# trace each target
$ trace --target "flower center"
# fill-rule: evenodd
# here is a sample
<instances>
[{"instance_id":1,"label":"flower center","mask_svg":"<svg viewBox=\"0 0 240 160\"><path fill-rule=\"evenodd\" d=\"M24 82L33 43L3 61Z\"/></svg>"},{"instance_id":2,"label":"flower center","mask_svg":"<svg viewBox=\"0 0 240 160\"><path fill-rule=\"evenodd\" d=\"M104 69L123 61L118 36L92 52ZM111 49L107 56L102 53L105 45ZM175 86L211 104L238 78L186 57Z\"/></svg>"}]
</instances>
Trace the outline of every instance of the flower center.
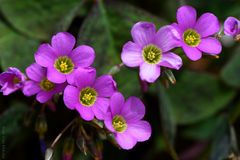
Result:
<instances>
[{"instance_id":1,"label":"flower center","mask_svg":"<svg viewBox=\"0 0 240 160\"><path fill-rule=\"evenodd\" d=\"M97 93L93 88L87 87L83 89L80 91L80 96L79 100L80 98L80 103L84 106L88 107L92 106L95 102L96 101Z\"/></svg>"},{"instance_id":2,"label":"flower center","mask_svg":"<svg viewBox=\"0 0 240 160\"><path fill-rule=\"evenodd\" d=\"M71 73L74 67L74 65L71 59L66 56L60 56L62 57L58 57L58 58L55 62L54 67L60 72L66 74Z\"/></svg>"},{"instance_id":3,"label":"flower center","mask_svg":"<svg viewBox=\"0 0 240 160\"><path fill-rule=\"evenodd\" d=\"M16 84L20 82L21 80L17 77L15 76L13 79L13 83Z\"/></svg>"},{"instance_id":4,"label":"flower center","mask_svg":"<svg viewBox=\"0 0 240 160\"><path fill-rule=\"evenodd\" d=\"M115 131L120 132L124 132L127 128L127 124L125 120L122 116L118 115L114 116L114 117L112 121L113 129L114 127Z\"/></svg>"},{"instance_id":5,"label":"flower center","mask_svg":"<svg viewBox=\"0 0 240 160\"><path fill-rule=\"evenodd\" d=\"M198 46L201 41L201 37L200 36L197 32L198 31L191 29L186 30L183 34L183 39L186 44L191 47L195 47Z\"/></svg>"},{"instance_id":6,"label":"flower center","mask_svg":"<svg viewBox=\"0 0 240 160\"><path fill-rule=\"evenodd\" d=\"M45 91L50 91L54 89L55 86L56 85L47 79L43 79L40 83L40 87Z\"/></svg>"},{"instance_id":7,"label":"flower center","mask_svg":"<svg viewBox=\"0 0 240 160\"><path fill-rule=\"evenodd\" d=\"M156 46L154 45L148 45L144 47L142 53L144 61L150 64L156 64L161 60L162 54L162 50Z\"/></svg>"}]
</instances>

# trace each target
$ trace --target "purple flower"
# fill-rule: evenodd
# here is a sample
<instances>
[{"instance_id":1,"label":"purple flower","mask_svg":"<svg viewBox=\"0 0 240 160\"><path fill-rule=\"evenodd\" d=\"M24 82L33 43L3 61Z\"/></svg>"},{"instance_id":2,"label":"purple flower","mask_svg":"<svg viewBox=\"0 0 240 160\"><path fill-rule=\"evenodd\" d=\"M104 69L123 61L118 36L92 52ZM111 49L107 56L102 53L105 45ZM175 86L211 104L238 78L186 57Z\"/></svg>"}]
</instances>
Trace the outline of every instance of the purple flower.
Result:
<instances>
[{"instance_id":1,"label":"purple flower","mask_svg":"<svg viewBox=\"0 0 240 160\"><path fill-rule=\"evenodd\" d=\"M126 102L124 102L124 98L121 93L117 92L111 97L110 102L110 112L107 113L104 120L105 125L107 129L114 133L115 138L119 145L124 149L129 149L133 148L136 144L137 142L141 142L145 141L149 139L151 135L151 127L150 125L147 121L141 120L144 116L145 112L145 107L141 100L136 97L129 97Z\"/></svg>"},{"instance_id":2,"label":"purple flower","mask_svg":"<svg viewBox=\"0 0 240 160\"><path fill-rule=\"evenodd\" d=\"M16 91L17 90L22 88L25 80L25 77L23 73L18 69L13 67L9 67L6 71L0 74L0 85L1 87L0 92L3 92L3 95L8 95Z\"/></svg>"},{"instance_id":3,"label":"purple flower","mask_svg":"<svg viewBox=\"0 0 240 160\"><path fill-rule=\"evenodd\" d=\"M240 34L240 21L234 17L229 17L225 20L224 25L224 33L229 36L235 36L239 34Z\"/></svg>"},{"instance_id":4,"label":"purple flower","mask_svg":"<svg viewBox=\"0 0 240 160\"><path fill-rule=\"evenodd\" d=\"M109 107L109 99L116 90L116 84L115 82L110 75L103 75L95 79L96 77L96 70L93 68L88 68L82 69L84 68L78 68L74 73L75 81L74 85L68 85L64 91L64 96L63 98L66 106L70 109L76 109L80 114L82 118L88 121L92 120L94 118L94 114L98 119L102 120Z\"/></svg>"},{"instance_id":5,"label":"purple flower","mask_svg":"<svg viewBox=\"0 0 240 160\"><path fill-rule=\"evenodd\" d=\"M48 80L47 75L47 69L41 66L36 63L35 63L26 68L26 73L27 75L30 80L26 81L24 86L23 91L24 95L29 96L31 96L37 94L36 98L40 103L44 103L51 99L53 95L63 91L66 85L65 83L59 84L54 83Z\"/></svg>"},{"instance_id":6,"label":"purple flower","mask_svg":"<svg viewBox=\"0 0 240 160\"><path fill-rule=\"evenodd\" d=\"M220 53L222 49L221 43L215 38L211 36L218 32L220 29L220 24L216 16L211 13L204 13L197 21L197 15L196 11L193 7L189 6L183 6L178 9L177 14L177 23L172 24L172 26L176 29L172 31L178 41L178 45L182 47L185 53L188 58L194 61L199 60L202 56L202 52L207 53L211 55L215 55Z\"/></svg>"},{"instance_id":7,"label":"purple flower","mask_svg":"<svg viewBox=\"0 0 240 160\"><path fill-rule=\"evenodd\" d=\"M172 26L167 26L160 28L157 32L154 23L142 22L137 22L133 27L131 31L132 39L133 37L133 42L131 41L127 42L122 49L121 58L123 62L126 66L133 67L140 67L140 78L145 81L152 83L160 76L161 71L160 66L166 67L174 69L179 69L182 65L182 59L177 55L169 51L175 47L176 47L176 43L172 34L171 30Z\"/></svg>"},{"instance_id":8,"label":"purple flower","mask_svg":"<svg viewBox=\"0 0 240 160\"><path fill-rule=\"evenodd\" d=\"M42 44L39 48L35 55L35 59L38 64L44 67L47 67L47 78L51 81L55 83L62 83L66 81L66 80L70 83L73 81L72 76L74 70L79 67L89 67L93 62L95 57L95 53L93 49L90 46L82 45L74 49L73 48L75 44L75 38L70 34L66 32L60 32L52 37L51 44Z\"/></svg>"}]
</instances>

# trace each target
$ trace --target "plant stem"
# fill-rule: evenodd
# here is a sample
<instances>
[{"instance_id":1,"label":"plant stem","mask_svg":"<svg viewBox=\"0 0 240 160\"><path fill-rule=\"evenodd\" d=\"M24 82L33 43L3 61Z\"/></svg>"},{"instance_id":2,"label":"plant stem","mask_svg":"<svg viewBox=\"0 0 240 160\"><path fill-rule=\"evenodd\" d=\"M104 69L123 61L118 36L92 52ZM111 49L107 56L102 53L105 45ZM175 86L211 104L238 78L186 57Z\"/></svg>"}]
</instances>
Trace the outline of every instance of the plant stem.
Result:
<instances>
[{"instance_id":1,"label":"plant stem","mask_svg":"<svg viewBox=\"0 0 240 160\"><path fill-rule=\"evenodd\" d=\"M74 123L78 118L74 118L64 129L60 132L51 145L51 147L52 149L61 137Z\"/></svg>"}]
</instances>

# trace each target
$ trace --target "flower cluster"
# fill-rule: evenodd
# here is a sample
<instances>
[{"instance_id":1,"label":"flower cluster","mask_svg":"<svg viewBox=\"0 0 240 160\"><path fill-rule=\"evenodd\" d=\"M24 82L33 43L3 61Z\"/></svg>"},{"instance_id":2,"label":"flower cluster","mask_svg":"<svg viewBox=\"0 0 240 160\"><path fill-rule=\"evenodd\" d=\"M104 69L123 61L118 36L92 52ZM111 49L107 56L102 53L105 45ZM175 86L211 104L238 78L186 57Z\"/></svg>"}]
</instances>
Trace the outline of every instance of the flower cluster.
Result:
<instances>
[{"instance_id":1,"label":"flower cluster","mask_svg":"<svg viewBox=\"0 0 240 160\"><path fill-rule=\"evenodd\" d=\"M177 23L172 23L174 24L161 27L157 32L155 25L151 23L147 22L140 22L134 25L131 31L132 36L133 40L126 43L123 47L121 57L123 62L126 66L133 67L140 66L140 71L139 75L142 80L151 83L155 82L160 75L161 71L160 66L178 70L182 65L182 61L181 57L169 51L177 47L181 47L189 59L194 61L199 60L202 56L202 52L212 55L220 54L222 49L221 43L217 39L211 36L219 32L220 28L220 24L216 16L211 13L204 13L197 21L197 16L196 11L193 7L189 6L181 6L177 11Z\"/></svg>"},{"instance_id":2,"label":"flower cluster","mask_svg":"<svg viewBox=\"0 0 240 160\"><path fill-rule=\"evenodd\" d=\"M150 124L142 119L145 114L145 106L138 97L130 97L125 101L123 95L117 91L117 85L112 76L107 74L96 77L96 69L92 67L95 57L95 52L93 48L86 45L82 45L75 47L76 40L70 33L64 32L60 32L52 37L51 44L45 43L40 46L34 56L36 62L27 67L26 72L26 76L16 68L10 67L7 71L0 74L0 83L2 95L8 95L17 90L21 89L26 96L31 96L36 94L36 99L41 103L46 103L56 94L63 93L63 99L66 106L71 110L75 110L79 113L81 118L87 121L91 121L95 118L104 122L105 126L114 136L119 145L124 149L131 149L136 143L148 140L151 134L151 128ZM132 27L131 34L133 40L126 43L123 47L121 57L124 64L129 67L140 67L139 73L141 80L151 83L155 82L161 74L161 67L179 70L183 64L181 57L172 51L174 48L181 47L189 59L194 61L198 60L202 57L202 53L213 55L221 53L222 48L221 44L215 36L220 31L220 24L216 16L211 13L205 13L197 19L197 14L195 9L190 6L182 6L177 11L177 23L161 27L157 30L154 24L149 22L138 22ZM240 34L240 21L230 16L224 23L224 34L232 36L236 36Z\"/></svg>"}]
</instances>

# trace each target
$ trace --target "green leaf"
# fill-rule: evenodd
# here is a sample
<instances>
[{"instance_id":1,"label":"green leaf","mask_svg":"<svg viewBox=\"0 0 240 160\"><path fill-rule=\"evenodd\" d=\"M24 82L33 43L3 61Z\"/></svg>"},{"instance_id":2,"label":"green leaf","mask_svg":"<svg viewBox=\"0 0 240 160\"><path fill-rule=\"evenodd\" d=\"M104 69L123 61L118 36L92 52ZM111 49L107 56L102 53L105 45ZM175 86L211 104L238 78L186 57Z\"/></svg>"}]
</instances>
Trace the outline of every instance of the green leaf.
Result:
<instances>
[{"instance_id":1,"label":"green leaf","mask_svg":"<svg viewBox=\"0 0 240 160\"><path fill-rule=\"evenodd\" d=\"M139 80L138 71L137 70L133 70L125 67L123 68L121 68L120 72L114 75L114 79L117 83L118 89L121 93L123 93L125 97L134 96L140 96L141 90L140 83L139 85Z\"/></svg>"},{"instance_id":2,"label":"green leaf","mask_svg":"<svg viewBox=\"0 0 240 160\"><path fill-rule=\"evenodd\" d=\"M226 119L224 120L223 120L221 124L218 128L217 132L216 132L211 145L211 151L210 160L222 160L226 158L227 158L230 153L231 149L231 142L229 126Z\"/></svg>"},{"instance_id":3,"label":"green leaf","mask_svg":"<svg viewBox=\"0 0 240 160\"><path fill-rule=\"evenodd\" d=\"M167 94L166 93L166 89L164 89L164 85L163 87L159 82L157 89L158 89L159 105L161 114L160 116L162 119L162 123L165 134L166 132L167 137L171 144L174 144L174 142L176 131L176 123L173 111L172 104Z\"/></svg>"},{"instance_id":4,"label":"green leaf","mask_svg":"<svg viewBox=\"0 0 240 160\"><path fill-rule=\"evenodd\" d=\"M240 85L240 76L239 72L240 68L240 47L239 47L234 51L233 55L234 54L228 62L223 68L221 72L221 76L224 82L233 87L238 87L239 89Z\"/></svg>"},{"instance_id":5,"label":"green leaf","mask_svg":"<svg viewBox=\"0 0 240 160\"><path fill-rule=\"evenodd\" d=\"M216 133L218 130L219 126L221 126L223 121L225 120L223 116L214 116L210 118L200 122L196 123L193 124L184 129L182 133L180 134L182 135L188 139L199 140L208 140L214 137Z\"/></svg>"},{"instance_id":6,"label":"green leaf","mask_svg":"<svg viewBox=\"0 0 240 160\"><path fill-rule=\"evenodd\" d=\"M23 36L16 33L11 30L0 21L0 63L2 67L5 71L9 66L13 66L18 68L24 71L27 66L31 64L34 60L33 55L36 50L38 45L39 45L39 41L24 37Z\"/></svg>"},{"instance_id":7,"label":"green leaf","mask_svg":"<svg viewBox=\"0 0 240 160\"><path fill-rule=\"evenodd\" d=\"M0 0L0 9L5 17L11 24L14 28L28 36L44 40L46 40L57 30L66 30L71 23L76 13L80 8L82 1L76 0L40 0L42 1L36 0L26 0L22 1L16 0Z\"/></svg>"},{"instance_id":8,"label":"green leaf","mask_svg":"<svg viewBox=\"0 0 240 160\"><path fill-rule=\"evenodd\" d=\"M175 86L173 86L167 91L170 96L171 101L173 105L173 110L178 124L189 124L194 123L207 118L211 116L223 108L234 98L235 92L224 87L219 83L218 79L210 74L204 73L199 73L187 71L184 71L181 76L178 80Z\"/></svg>"}]
</instances>

